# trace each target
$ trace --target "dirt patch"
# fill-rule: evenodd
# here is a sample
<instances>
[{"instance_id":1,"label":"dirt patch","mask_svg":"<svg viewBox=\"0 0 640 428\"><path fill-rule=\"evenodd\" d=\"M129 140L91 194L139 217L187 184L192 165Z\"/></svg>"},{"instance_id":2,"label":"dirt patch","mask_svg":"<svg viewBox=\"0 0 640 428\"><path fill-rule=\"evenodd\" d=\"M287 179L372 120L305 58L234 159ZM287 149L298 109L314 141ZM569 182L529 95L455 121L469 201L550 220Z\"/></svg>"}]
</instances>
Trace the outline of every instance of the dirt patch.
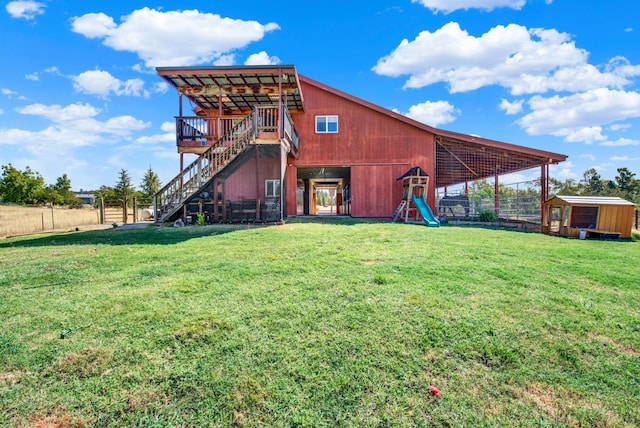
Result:
<instances>
[{"instance_id":1,"label":"dirt patch","mask_svg":"<svg viewBox=\"0 0 640 428\"><path fill-rule=\"evenodd\" d=\"M70 415L66 414L64 415L50 415L33 420L25 425L20 426L24 428L85 428L90 426L85 420L73 417Z\"/></svg>"},{"instance_id":2,"label":"dirt patch","mask_svg":"<svg viewBox=\"0 0 640 428\"><path fill-rule=\"evenodd\" d=\"M607 336L589 331L588 336L600 341L615 348L625 355L637 358L640 358L640 351L637 350L630 346L620 343L613 339Z\"/></svg>"},{"instance_id":3,"label":"dirt patch","mask_svg":"<svg viewBox=\"0 0 640 428\"><path fill-rule=\"evenodd\" d=\"M579 411L590 410L594 412L592 423L596 423L600 427L622 426L620 418L611 411L607 409L599 402L592 401L578 393L570 391L565 389L537 383L533 383L526 386L521 397L534 403L539 408L551 419L565 426L572 427L580 427L584 426L584 421L579 419Z\"/></svg>"},{"instance_id":4,"label":"dirt patch","mask_svg":"<svg viewBox=\"0 0 640 428\"><path fill-rule=\"evenodd\" d=\"M66 375L82 378L90 377L96 375L105 371L105 367L108 363L111 357L111 351L101 348L88 347L77 352L71 352L66 354L57 362L56 367L58 371Z\"/></svg>"}]
</instances>

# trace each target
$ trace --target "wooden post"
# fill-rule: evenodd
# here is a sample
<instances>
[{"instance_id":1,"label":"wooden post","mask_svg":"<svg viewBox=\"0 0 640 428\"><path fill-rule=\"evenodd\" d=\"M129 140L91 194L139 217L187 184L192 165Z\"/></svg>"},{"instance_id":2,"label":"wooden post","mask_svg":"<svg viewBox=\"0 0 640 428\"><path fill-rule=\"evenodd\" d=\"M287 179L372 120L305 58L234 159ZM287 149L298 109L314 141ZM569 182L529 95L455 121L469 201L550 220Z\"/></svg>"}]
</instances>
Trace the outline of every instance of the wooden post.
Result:
<instances>
[{"instance_id":1,"label":"wooden post","mask_svg":"<svg viewBox=\"0 0 640 428\"><path fill-rule=\"evenodd\" d=\"M154 223L157 223L158 221L158 200L157 193L155 193L153 199L153 215Z\"/></svg>"},{"instance_id":2,"label":"wooden post","mask_svg":"<svg viewBox=\"0 0 640 428\"><path fill-rule=\"evenodd\" d=\"M51 216L52 230L56 229L55 228L54 213L53 208L53 204L50 205L51 212Z\"/></svg>"},{"instance_id":3,"label":"wooden post","mask_svg":"<svg viewBox=\"0 0 640 428\"><path fill-rule=\"evenodd\" d=\"M499 184L499 176L500 175L496 174L494 180L494 210L497 217L499 217L500 209L500 205Z\"/></svg>"},{"instance_id":4,"label":"wooden post","mask_svg":"<svg viewBox=\"0 0 640 428\"><path fill-rule=\"evenodd\" d=\"M126 197L122 199L123 204L123 208L122 213L123 223L127 223L128 216L127 205L127 199Z\"/></svg>"},{"instance_id":5,"label":"wooden post","mask_svg":"<svg viewBox=\"0 0 640 428\"><path fill-rule=\"evenodd\" d=\"M256 174L256 207L255 220L260 222L260 168L259 149L259 145L255 146Z\"/></svg>"},{"instance_id":6,"label":"wooden post","mask_svg":"<svg viewBox=\"0 0 640 428\"><path fill-rule=\"evenodd\" d=\"M138 213L137 198L135 197L133 197L133 222L136 223L138 222Z\"/></svg>"},{"instance_id":7,"label":"wooden post","mask_svg":"<svg viewBox=\"0 0 640 428\"><path fill-rule=\"evenodd\" d=\"M541 189L540 193L541 201L541 224L543 225L547 224L548 220L548 212L545 208L545 202L549 196L549 179L548 175L549 171L549 165L547 164L541 166L541 174L540 183Z\"/></svg>"},{"instance_id":8,"label":"wooden post","mask_svg":"<svg viewBox=\"0 0 640 428\"><path fill-rule=\"evenodd\" d=\"M99 198L99 223L101 224L105 224L105 209L104 200L103 198Z\"/></svg>"}]
</instances>

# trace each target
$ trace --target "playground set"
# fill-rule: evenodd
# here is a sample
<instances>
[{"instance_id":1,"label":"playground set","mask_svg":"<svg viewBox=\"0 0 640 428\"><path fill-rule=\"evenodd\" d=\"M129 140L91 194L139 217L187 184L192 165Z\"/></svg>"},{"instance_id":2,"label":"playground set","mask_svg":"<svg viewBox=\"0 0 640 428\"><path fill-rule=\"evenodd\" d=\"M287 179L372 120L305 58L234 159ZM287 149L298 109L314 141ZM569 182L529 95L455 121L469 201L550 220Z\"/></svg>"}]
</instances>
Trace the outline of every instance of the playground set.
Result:
<instances>
[{"instance_id":1,"label":"playground set","mask_svg":"<svg viewBox=\"0 0 640 428\"><path fill-rule=\"evenodd\" d=\"M421 222L430 227L439 227L440 223L433 213L426 201L426 194L428 190L428 186L429 176L419 167L413 167L400 177L397 180L403 180L403 195L401 201L393 215L393 222L403 219L405 223Z\"/></svg>"}]
</instances>

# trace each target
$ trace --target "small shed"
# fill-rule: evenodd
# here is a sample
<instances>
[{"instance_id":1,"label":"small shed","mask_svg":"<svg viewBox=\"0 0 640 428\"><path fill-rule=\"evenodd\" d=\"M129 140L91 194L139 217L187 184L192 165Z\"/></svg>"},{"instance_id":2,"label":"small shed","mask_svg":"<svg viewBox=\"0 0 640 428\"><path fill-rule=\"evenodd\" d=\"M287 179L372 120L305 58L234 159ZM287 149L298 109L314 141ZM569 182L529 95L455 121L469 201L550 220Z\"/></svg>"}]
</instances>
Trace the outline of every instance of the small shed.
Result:
<instances>
[{"instance_id":1,"label":"small shed","mask_svg":"<svg viewBox=\"0 0 640 428\"><path fill-rule=\"evenodd\" d=\"M543 233L577 238L596 237L613 239L618 238L630 238L636 206L631 202L618 197L578 196L556 196L545 201L545 208L547 223L542 226Z\"/></svg>"}]
</instances>

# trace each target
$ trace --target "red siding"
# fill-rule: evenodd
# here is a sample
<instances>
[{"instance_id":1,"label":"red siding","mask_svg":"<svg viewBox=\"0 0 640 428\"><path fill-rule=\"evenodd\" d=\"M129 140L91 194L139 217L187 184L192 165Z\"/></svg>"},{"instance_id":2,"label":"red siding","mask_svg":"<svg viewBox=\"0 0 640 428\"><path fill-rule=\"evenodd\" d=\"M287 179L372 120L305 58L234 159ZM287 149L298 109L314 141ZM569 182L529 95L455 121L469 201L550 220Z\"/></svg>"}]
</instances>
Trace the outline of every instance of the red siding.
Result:
<instances>
[{"instance_id":1,"label":"red siding","mask_svg":"<svg viewBox=\"0 0 640 428\"><path fill-rule=\"evenodd\" d=\"M280 180L280 159L260 159L259 172L258 177L256 177L256 161L254 157L248 161L226 181L226 196L227 200L257 199L264 200L265 196L265 180L269 179ZM255 190L258 185L258 191Z\"/></svg>"},{"instance_id":2,"label":"red siding","mask_svg":"<svg viewBox=\"0 0 640 428\"><path fill-rule=\"evenodd\" d=\"M305 100L305 112L293 116L296 129L300 135L299 158L296 162L296 166L351 166L351 181L353 202L351 214L355 217L390 217L402 197L402 190L396 179L412 166L421 166L432 178L434 169L434 135L430 133L353 101L313 85L302 82L302 89ZM338 134L315 134L315 115L335 115L339 116ZM435 203L435 193L431 179L427 202L434 208ZM289 174L288 185L295 187L295 174ZM295 199L288 201L288 207L295 206Z\"/></svg>"}]
</instances>

